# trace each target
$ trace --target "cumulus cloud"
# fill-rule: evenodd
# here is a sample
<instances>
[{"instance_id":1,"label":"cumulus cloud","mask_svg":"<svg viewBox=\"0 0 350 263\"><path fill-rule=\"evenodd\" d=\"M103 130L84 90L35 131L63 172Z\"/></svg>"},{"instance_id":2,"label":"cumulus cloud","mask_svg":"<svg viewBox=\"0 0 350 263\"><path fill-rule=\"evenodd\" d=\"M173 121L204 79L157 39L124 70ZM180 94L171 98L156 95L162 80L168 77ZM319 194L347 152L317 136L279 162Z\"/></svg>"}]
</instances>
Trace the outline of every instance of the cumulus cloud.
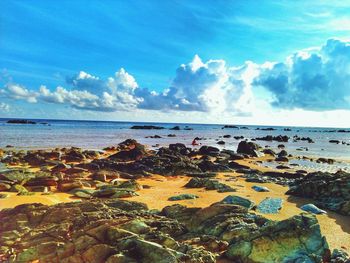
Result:
<instances>
[{"instance_id":1,"label":"cumulus cloud","mask_svg":"<svg viewBox=\"0 0 350 263\"><path fill-rule=\"evenodd\" d=\"M247 116L262 110L260 106L264 100L265 110L271 105L283 109L323 110L350 109L350 42L330 38L321 48L312 48L303 50L288 57L282 62L269 62L259 65L249 61L238 67L231 67L223 60L213 60L203 61L196 55L191 62L179 66L170 85L161 91L157 91L139 86L134 77L122 68L109 78L102 79L84 71L65 79L67 87L59 86L54 89L43 85L37 90L30 90L23 86L11 83L0 89L0 95L8 98L25 100L32 103L42 102L68 105L76 109L81 109L106 112L144 110L172 111L183 112L189 111L223 116L223 113L238 116Z\"/></svg>"},{"instance_id":2,"label":"cumulus cloud","mask_svg":"<svg viewBox=\"0 0 350 263\"><path fill-rule=\"evenodd\" d=\"M276 63L262 68L260 74L254 81L254 85L260 85L268 89L273 94L274 98L272 105L277 107L290 109L297 108L312 110L321 110L350 109L350 42L343 41L335 39L329 39L320 49L312 49L298 52L287 58L285 62Z\"/></svg>"},{"instance_id":3,"label":"cumulus cloud","mask_svg":"<svg viewBox=\"0 0 350 263\"><path fill-rule=\"evenodd\" d=\"M36 103L37 101L36 96L37 98L38 93L33 91L30 91L24 87L18 84L12 83L10 83L6 85L5 88L0 90L0 94L13 99L23 99L29 102L30 103Z\"/></svg>"},{"instance_id":4,"label":"cumulus cloud","mask_svg":"<svg viewBox=\"0 0 350 263\"><path fill-rule=\"evenodd\" d=\"M251 99L250 75L246 72L251 72L254 64L249 62L241 67L236 68L228 67L224 60L210 60L205 63L196 55L191 63L181 65L177 70L171 87L164 90L163 92L159 93L145 89L140 89L135 93L143 99L138 107L145 109L157 109L180 110L184 111L219 112L229 111L234 112L244 112L246 108L239 104L244 101L247 105L251 103Z\"/></svg>"}]
</instances>

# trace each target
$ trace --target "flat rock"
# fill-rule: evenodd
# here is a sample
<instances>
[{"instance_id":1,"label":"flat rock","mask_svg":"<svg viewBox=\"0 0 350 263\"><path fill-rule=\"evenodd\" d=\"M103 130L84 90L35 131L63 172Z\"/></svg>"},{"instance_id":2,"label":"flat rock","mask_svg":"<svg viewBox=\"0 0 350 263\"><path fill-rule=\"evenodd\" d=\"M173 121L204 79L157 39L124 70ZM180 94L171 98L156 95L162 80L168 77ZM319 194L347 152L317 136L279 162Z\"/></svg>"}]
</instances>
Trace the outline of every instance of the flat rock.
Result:
<instances>
[{"instance_id":1,"label":"flat rock","mask_svg":"<svg viewBox=\"0 0 350 263\"><path fill-rule=\"evenodd\" d=\"M257 207L257 211L261 213L268 214L275 214L279 212L279 211L282 207L283 200L280 198L267 198L262 201L261 201Z\"/></svg>"},{"instance_id":2,"label":"flat rock","mask_svg":"<svg viewBox=\"0 0 350 263\"><path fill-rule=\"evenodd\" d=\"M219 203L229 204L238 205L245 207L249 209L253 208L255 204L251 200L238 196L232 195L230 195L226 197Z\"/></svg>"},{"instance_id":3,"label":"flat rock","mask_svg":"<svg viewBox=\"0 0 350 263\"><path fill-rule=\"evenodd\" d=\"M253 188L252 189L258 192L269 192L270 191L267 187L263 186L259 186L255 185L251 187Z\"/></svg>"}]
</instances>

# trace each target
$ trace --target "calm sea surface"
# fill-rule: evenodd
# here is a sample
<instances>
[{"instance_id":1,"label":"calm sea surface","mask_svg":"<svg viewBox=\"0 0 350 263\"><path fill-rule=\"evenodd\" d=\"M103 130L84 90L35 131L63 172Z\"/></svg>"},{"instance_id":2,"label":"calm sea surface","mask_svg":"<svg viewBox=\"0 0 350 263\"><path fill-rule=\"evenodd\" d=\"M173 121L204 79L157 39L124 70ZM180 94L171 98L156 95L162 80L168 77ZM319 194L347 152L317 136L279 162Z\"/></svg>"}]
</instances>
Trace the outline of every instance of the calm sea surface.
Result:
<instances>
[{"instance_id":1,"label":"calm sea surface","mask_svg":"<svg viewBox=\"0 0 350 263\"><path fill-rule=\"evenodd\" d=\"M318 156L350 160L350 146L346 145L329 143L329 140L337 140L350 143L350 133L331 132L339 129L330 128L273 127L277 130L269 131L260 130L268 126L247 126L237 125L240 129L222 129L223 125L181 124L116 122L96 121L77 121L55 120L34 120L39 124L9 124L5 122L9 119L0 119L0 148L4 148L7 145L11 145L18 149L50 148L68 146L74 146L89 149L101 149L107 146L114 145L128 138L132 138L151 147L158 143L161 147L170 143L180 142L189 146L194 137L203 137L207 139L200 141L203 145L212 145L221 148L236 150L240 140L235 140L234 138L222 139L227 143L223 146L217 145L217 141L222 135L244 136L244 138L251 139L268 135L286 135L290 137L296 135L300 137L309 137L315 141L315 143L308 143L304 141L293 142L292 140L285 144L287 151L292 154L310 156ZM165 127L163 130L134 130L129 128L134 125L153 125ZM256 141L262 146L268 145L276 149L279 142ZM158 139L146 138L144 137L158 135L163 138ZM176 125L180 126L181 130L168 130ZM308 150L300 151L296 149L307 146ZM177 137L168 137L167 134L175 134ZM183 130L187 126L194 130ZM284 131L285 128L291 129L291 131ZM40 124L42 121L49 124ZM246 126L249 129L241 129Z\"/></svg>"}]
</instances>

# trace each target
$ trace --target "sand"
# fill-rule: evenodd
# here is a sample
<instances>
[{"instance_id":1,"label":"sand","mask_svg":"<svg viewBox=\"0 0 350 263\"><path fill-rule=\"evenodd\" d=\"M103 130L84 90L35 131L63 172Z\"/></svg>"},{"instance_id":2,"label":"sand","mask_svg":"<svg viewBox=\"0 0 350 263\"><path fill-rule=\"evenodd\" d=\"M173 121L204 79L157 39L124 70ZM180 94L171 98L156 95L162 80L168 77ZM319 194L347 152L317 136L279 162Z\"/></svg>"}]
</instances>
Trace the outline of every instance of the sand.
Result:
<instances>
[{"instance_id":1,"label":"sand","mask_svg":"<svg viewBox=\"0 0 350 263\"><path fill-rule=\"evenodd\" d=\"M257 204L267 197L275 197L282 198L283 202L283 206L278 214L264 214L264 216L272 220L282 220L303 212L299 207L304 204L313 202L311 200L284 195L288 187L270 183L260 184L270 189L270 192L255 192L251 187L257 183L248 183L238 174L234 172L228 173L219 173L216 179L237 189L237 192L227 193L219 193L214 190L208 191L201 188L193 188L191 189L182 187L191 179L185 176L167 177L155 175L137 180L140 184L150 186L137 192L139 196L128 198L128 200L146 203L150 209L161 209L166 206L178 203L190 207L205 207L222 200L225 197L230 194L248 198ZM341 248L350 253L350 217L340 215L330 211L325 215L317 215L322 234L326 237L331 249L337 248ZM10 196L0 200L0 209L7 208L12 208L18 205L26 203L39 203L51 205L63 202L80 201L67 193L55 193L51 195L41 195L39 192L32 196L18 196L14 193L2 192ZM240 163L262 171L270 171L274 169L261 166L255 162L270 159L267 157L256 159L248 159L237 161ZM168 198L183 193L189 193L199 195L198 199L175 201L168 201Z\"/></svg>"}]
</instances>

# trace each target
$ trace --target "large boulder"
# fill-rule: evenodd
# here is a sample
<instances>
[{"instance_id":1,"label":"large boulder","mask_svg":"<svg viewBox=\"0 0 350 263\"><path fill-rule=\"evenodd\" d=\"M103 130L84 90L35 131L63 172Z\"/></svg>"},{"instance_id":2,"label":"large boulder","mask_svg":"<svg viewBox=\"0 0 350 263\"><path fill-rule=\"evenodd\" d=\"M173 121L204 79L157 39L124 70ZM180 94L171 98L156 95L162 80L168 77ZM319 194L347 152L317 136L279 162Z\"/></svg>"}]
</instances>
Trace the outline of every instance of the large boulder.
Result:
<instances>
[{"instance_id":1,"label":"large boulder","mask_svg":"<svg viewBox=\"0 0 350 263\"><path fill-rule=\"evenodd\" d=\"M242 238L237 239L229 247L226 254L229 259L239 262L323 262L330 254L327 243L325 239L321 234L320 228L315 217L311 215L302 214L304 215L298 215L286 220L278 222L272 222L263 226L256 232Z\"/></svg>"},{"instance_id":2,"label":"large boulder","mask_svg":"<svg viewBox=\"0 0 350 263\"><path fill-rule=\"evenodd\" d=\"M258 152L261 147L257 144L252 142L242 141L238 144L237 153L243 154L247 154L247 155L255 157L259 157L260 156L259 152Z\"/></svg>"}]
</instances>

